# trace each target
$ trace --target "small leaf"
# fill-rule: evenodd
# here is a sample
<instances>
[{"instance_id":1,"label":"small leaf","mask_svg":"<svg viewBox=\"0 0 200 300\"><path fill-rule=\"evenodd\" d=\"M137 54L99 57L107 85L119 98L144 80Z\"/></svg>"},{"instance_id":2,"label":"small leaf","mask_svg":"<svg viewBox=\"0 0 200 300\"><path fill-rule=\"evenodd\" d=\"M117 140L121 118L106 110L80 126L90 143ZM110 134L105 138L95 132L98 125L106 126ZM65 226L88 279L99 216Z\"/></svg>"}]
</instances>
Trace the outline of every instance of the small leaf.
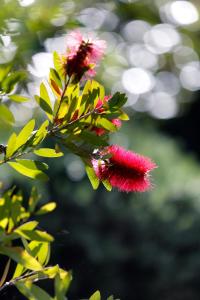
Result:
<instances>
[{"instance_id":1,"label":"small leaf","mask_svg":"<svg viewBox=\"0 0 200 300\"><path fill-rule=\"evenodd\" d=\"M17 72L13 72L8 75L3 81L2 86L2 90L3 88L4 92L8 94L9 93L13 90L16 84L20 81L25 79L26 77L26 72L22 71L15 71Z\"/></svg>"},{"instance_id":2,"label":"small leaf","mask_svg":"<svg viewBox=\"0 0 200 300\"><path fill-rule=\"evenodd\" d=\"M58 73L55 69L51 68L50 69L50 78L52 78L60 89L61 88L62 90L62 83L60 77Z\"/></svg>"},{"instance_id":3,"label":"small leaf","mask_svg":"<svg viewBox=\"0 0 200 300\"><path fill-rule=\"evenodd\" d=\"M1 124L1 123L10 125L14 125L13 124L15 121L14 117L12 113L4 104L0 104L0 126Z\"/></svg>"},{"instance_id":4,"label":"small leaf","mask_svg":"<svg viewBox=\"0 0 200 300\"><path fill-rule=\"evenodd\" d=\"M33 213L38 202L40 198L40 195L39 195L36 187L32 187L31 193L29 198L28 205L29 205L28 210L32 213Z\"/></svg>"},{"instance_id":5,"label":"small leaf","mask_svg":"<svg viewBox=\"0 0 200 300\"><path fill-rule=\"evenodd\" d=\"M49 106L49 104L42 98L36 95L35 94L35 99L38 104L41 108L46 114L50 121L52 121L52 116L53 112L51 106Z\"/></svg>"},{"instance_id":6,"label":"small leaf","mask_svg":"<svg viewBox=\"0 0 200 300\"><path fill-rule=\"evenodd\" d=\"M101 127L107 130L113 132L111 131L115 132L117 129L115 125L107 119L105 118L98 118L96 125L97 127Z\"/></svg>"},{"instance_id":7,"label":"small leaf","mask_svg":"<svg viewBox=\"0 0 200 300\"><path fill-rule=\"evenodd\" d=\"M30 100L30 98L23 96L15 94L11 95L9 95L9 99L16 102L26 102Z\"/></svg>"},{"instance_id":8,"label":"small leaf","mask_svg":"<svg viewBox=\"0 0 200 300\"><path fill-rule=\"evenodd\" d=\"M59 269L59 273L56 275L55 280L55 284L56 300L66 300L65 295L70 284L72 279L70 272L67 272L61 269Z\"/></svg>"},{"instance_id":9,"label":"small leaf","mask_svg":"<svg viewBox=\"0 0 200 300\"><path fill-rule=\"evenodd\" d=\"M17 233L22 237L25 239L33 241L50 242L52 242L54 239L51 235L44 231L37 230L33 231L29 230L23 230L17 229L16 228L15 233Z\"/></svg>"},{"instance_id":10,"label":"small leaf","mask_svg":"<svg viewBox=\"0 0 200 300\"><path fill-rule=\"evenodd\" d=\"M3 285L6 280L9 270L10 266L11 259L9 259L6 265L2 276L0 282L0 287Z\"/></svg>"},{"instance_id":11,"label":"small leaf","mask_svg":"<svg viewBox=\"0 0 200 300\"><path fill-rule=\"evenodd\" d=\"M34 150L34 153L39 156L45 157L49 157L49 158L53 157L57 158L55 157L59 157L63 156L63 153L62 152L58 152L58 153L54 150L56 149L45 148L41 148L37 150Z\"/></svg>"},{"instance_id":12,"label":"small leaf","mask_svg":"<svg viewBox=\"0 0 200 300\"><path fill-rule=\"evenodd\" d=\"M31 282L32 281L27 279L26 281L20 281L16 283L16 286L21 293L28 299L33 300L53 300L53 298L45 291Z\"/></svg>"},{"instance_id":13,"label":"small leaf","mask_svg":"<svg viewBox=\"0 0 200 300\"><path fill-rule=\"evenodd\" d=\"M46 181L48 178L48 176L40 170L41 164L44 165L42 163L29 160L18 160L15 162L8 162L8 164L18 172L23 175L29 177L33 179L37 179ZM38 168L37 166L38 164Z\"/></svg>"},{"instance_id":14,"label":"small leaf","mask_svg":"<svg viewBox=\"0 0 200 300\"><path fill-rule=\"evenodd\" d=\"M101 300L101 295L99 291L97 291L88 299L91 300Z\"/></svg>"},{"instance_id":15,"label":"small leaf","mask_svg":"<svg viewBox=\"0 0 200 300\"><path fill-rule=\"evenodd\" d=\"M109 108L112 110L117 109L121 107L126 103L127 99L126 95L122 93L118 92L116 92L108 102Z\"/></svg>"},{"instance_id":16,"label":"small leaf","mask_svg":"<svg viewBox=\"0 0 200 300\"><path fill-rule=\"evenodd\" d=\"M35 120L33 119L29 121L23 128L18 135L16 140L15 147L15 151L21 147L21 146L25 144L30 137L34 129L35 125Z\"/></svg>"},{"instance_id":17,"label":"small leaf","mask_svg":"<svg viewBox=\"0 0 200 300\"><path fill-rule=\"evenodd\" d=\"M0 253L9 257L18 263L31 270L38 271L38 270L42 270L42 267L40 263L25 250L23 248L19 247L10 247L0 246Z\"/></svg>"},{"instance_id":18,"label":"small leaf","mask_svg":"<svg viewBox=\"0 0 200 300\"><path fill-rule=\"evenodd\" d=\"M61 79L64 80L65 78L63 68L63 63L61 58L59 54L55 51L54 50L53 56L54 66L56 71Z\"/></svg>"},{"instance_id":19,"label":"small leaf","mask_svg":"<svg viewBox=\"0 0 200 300\"><path fill-rule=\"evenodd\" d=\"M102 180L102 184L103 184L107 191L111 191L112 190L112 186L108 180Z\"/></svg>"},{"instance_id":20,"label":"small leaf","mask_svg":"<svg viewBox=\"0 0 200 300\"><path fill-rule=\"evenodd\" d=\"M37 227L38 223L37 221L30 221L28 222L27 222L21 225L15 229L15 232L19 231L28 230L33 230Z\"/></svg>"},{"instance_id":21,"label":"small leaf","mask_svg":"<svg viewBox=\"0 0 200 300\"><path fill-rule=\"evenodd\" d=\"M36 213L36 215L42 215L48 213L52 211L56 208L56 204L55 202L51 202L49 203L48 203L42 206Z\"/></svg>"},{"instance_id":22,"label":"small leaf","mask_svg":"<svg viewBox=\"0 0 200 300\"><path fill-rule=\"evenodd\" d=\"M43 141L43 140L46 136L48 132L49 121L47 120L45 120L37 131L34 136L34 139L32 145L35 146L39 144L39 143Z\"/></svg>"},{"instance_id":23,"label":"small leaf","mask_svg":"<svg viewBox=\"0 0 200 300\"><path fill-rule=\"evenodd\" d=\"M97 189L100 183L100 181L98 177L97 177L93 168L88 165L86 165L86 172L93 188L95 190Z\"/></svg>"},{"instance_id":24,"label":"small leaf","mask_svg":"<svg viewBox=\"0 0 200 300\"><path fill-rule=\"evenodd\" d=\"M17 140L17 136L16 133L13 133L9 138L7 145L6 152L6 158L8 158L12 156L12 155L15 151L15 145Z\"/></svg>"}]
</instances>

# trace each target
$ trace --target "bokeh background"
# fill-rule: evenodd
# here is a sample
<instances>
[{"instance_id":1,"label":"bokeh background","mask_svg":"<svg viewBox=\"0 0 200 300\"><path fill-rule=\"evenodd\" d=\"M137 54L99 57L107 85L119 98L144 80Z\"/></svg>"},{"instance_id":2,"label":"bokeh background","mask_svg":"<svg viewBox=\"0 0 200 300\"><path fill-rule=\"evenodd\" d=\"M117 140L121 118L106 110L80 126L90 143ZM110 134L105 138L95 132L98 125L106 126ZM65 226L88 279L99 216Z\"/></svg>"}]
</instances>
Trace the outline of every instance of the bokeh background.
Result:
<instances>
[{"instance_id":1,"label":"bokeh background","mask_svg":"<svg viewBox=\"0 0 200 300\"><path fill-rule=\"evenodd\" d=\"M51 262L58 263L64 268L73 270L74 279L67 297L72 300L87 298L95 289L100 289L104 298L112 293L122 300L196 300L200 299L200 146L199 138L200 116L199 90L200 86L200 1L141 0L95 1L84 0L1 0L0 17L0 64L12 63L14 69L28 70L28 77L22 88L18 87L17 92L33 96L38 91L39 83L43 80L47 80L48 71L52 63L52 51L56 50L62 53L66 51L66 33L75 28L79 28L85 33L92 32L107 41L107 50L98 72L98 78L106 87L108 94L123 90L129 96L126 109L132 119L123 125L122 130L111 137L112 142L153 158L159 167L154 172L152 178L154 187L150 192L141 194L125 194L114 191L108 193L102 187L97 191L93 191L86 177L82 163L76 156L67 152L63 159L48 161L50 180L45 186L38 181L37 185L42 195L42 201L57 200L58 208L52 215L41 218L42 226L55 236ZM9 104L16 120L16 131L34 115L39 125L42 118L35 102L33 100L24 104ZM17 183L28 194L33 182L18 175L7 167L1 167L0 179L5 188ZM23 299L12 288L1 297L7 299ZM1 143L5 141L13 129L0 130Z\"/></svg>"}]
</instances>

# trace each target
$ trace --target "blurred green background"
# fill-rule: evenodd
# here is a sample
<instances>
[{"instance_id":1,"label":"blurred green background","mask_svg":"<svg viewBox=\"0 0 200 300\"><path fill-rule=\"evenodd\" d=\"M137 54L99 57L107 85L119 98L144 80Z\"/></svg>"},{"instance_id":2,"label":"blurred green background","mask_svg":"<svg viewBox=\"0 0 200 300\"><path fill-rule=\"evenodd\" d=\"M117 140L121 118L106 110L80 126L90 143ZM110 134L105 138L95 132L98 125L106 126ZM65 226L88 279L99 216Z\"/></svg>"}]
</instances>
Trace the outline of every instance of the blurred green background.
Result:
<instances>
[{"instance_id":1,"label":"blurred green background","mask_svg":"<svg viewBox=\"0 0 200 300\"><path fill-rule=\"evenodd\" d=\"M28 77L23 87L18 87L18 92L32 95L37 92L40 82L47 79L48 71L52 63L51 51L56 50L62 53L66 50L65 39L66 33L77 27L84 32L93 32L107 41L107 51L98 72L98 78L106 87L108 94L117 91L126 91L129 100L126 109L132 119L122 126L122 130L111 137L111 141L153 158L159 167L152 173L153 188L150 192L142 194L124 194L114 191L108 193L102 188L94 192L85 175L83 166L77 157L67 152L63 159L49 161L50 167L50 181L46 185L36 183L42 194L42 201L56 200L59 206L55 212L41 220L42 226L55 236L51 263L59 263L62 268L73 270L74 279L70 289L68 298L74 300L86 298L96 289L100 289L104 298L112 293L121 300L180 300L200 300L200 145L199 141L200 109L199 99L200 79L200 64L199 60L200 44L199 34L200 26L200 5L199 1L139 0L98 1L30 0L1 0L0 19L0 64L11 63L14 69L28 70ZM19 128L34 115L40 124L42 118L34 101L24 104L9 104ZM0 178L5 188L17 183L28 195L33 182L17 175L7 166L1 169ZM7 299L23 299L12 288L1 297ZM13 129L0 130L1 143L5 142Z\"/></svg>"}]
</instances>

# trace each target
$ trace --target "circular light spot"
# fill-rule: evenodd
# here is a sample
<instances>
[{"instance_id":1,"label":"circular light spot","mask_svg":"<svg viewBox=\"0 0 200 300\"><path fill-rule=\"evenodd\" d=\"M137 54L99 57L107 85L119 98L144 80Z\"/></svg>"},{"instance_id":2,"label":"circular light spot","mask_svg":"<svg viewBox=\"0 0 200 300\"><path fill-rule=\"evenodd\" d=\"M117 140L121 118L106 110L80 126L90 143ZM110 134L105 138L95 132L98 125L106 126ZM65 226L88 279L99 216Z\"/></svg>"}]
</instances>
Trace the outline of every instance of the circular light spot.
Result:
<instances>
[{"instance_id":1,"label":"circular light spot","mask_svg":"<svg viewBox=\"0 0 200 300\"><path fill-rule=\"evenodd\" d=\"M156 77L156 83L155 88L156 90L162 92L160 91L165 92L171 95L176 95L179 93L180 89L180 82L178 78L172 73L171 72L163 71L164 72L159 72Z\"/></svg>"},{"instance_id":2,"label":"circular light spot","mask_svg":"<svg viewBox=\"0 0 200 300\"><path fill-rule=\"evenodd\" d=\"M153 93L150 97L154 103L153 107L150 110L150 114L154 117L161 119L167 119L172 118L176 116L178 112L178 106L176 101L174 97L166 93L160 92L156 93Z\"/></svg>"},{"instance_id":3,"label":"circular light spot","mask_svg":"<svg viewBox=\"0 0 200 300\"><path fill-rule=\"evenodd\" d=\"M132 68L125 71L124 72L122 76L122 83L125 89L129 92L135 94L140 94L145 93L149 91L153 88L155 82L154 79L153 75L148 71L144 69L140 68Z\"/></svg>"},{"instance_id":4,"label":"circular light spot","mask_svg":"<svg viewBox=\"0 0 200 300\"><path fill-rule=\"evenodd\" d=\"M199 62L193 62L186 64L182 69L180 75L180 80L182 84L183 87L191 91L195 91L200 89L200 67Z\"/></svg>"},{"instance_id":5,"label":"circular light spot","mask_svg":"<svg viewBox=\"0 0 200 300\"><path fill-rule=\"evenodd\" d=\"M20 7L21 6L26 7L34 3L36 1L34 0L19 0Z\"/></svg>"},{"instance_id":6,"label":"circular light spot","mask_svg":"<svg viewBox=\"0 0 200 300\"><path fill-rule=\"evenodd\" d=\"M185 46L180 46L176 48L173 54L173 59L177 67L182 68L183 65L187 65L186 64L191 62L192 61L198 61L199 59L198 55L192 48Z\"/></svg>"},{"instance_id":7,"label":"circular light spot","mask_svg":"<svg viewBox=\"0 0 200 300\"><path fill-rule=\"evenodd\" d=\"M180 35L177 31L172 25L168 24L159 24L155 26L152 29L146 33L144 37L144 40L148 49L154 53L160 54L169 52L174 46L178 45L181 41Z\"/></svg>"},{"instance_id":8,"label":"circular light spot","mask_svg":"<svg viewBox=\"0 0 200 300\"><path fill-rule=\"evenodd\" d=\"M134 21L132 21L126 24L123 29L122 31L122 35L123 35L125 39L131 42L135 42L142 41L145 33L151 28L150 24L144 21L138 20Z\"/></svg>"},{"instance_id":9,"label":"circular light spot","mask_svg":"<svg viewBox=\"0 0 200 300\"><path fill-rule=\"evenodd\" d=\"M40 52L42 53L38 53L32 56L33 65L28 65L28 71L33 75L37 77L43 78L42 77L48 76L50 68L53 67L53 58L51 53Z\"/></svg>"},{"instance_id":10,"label":"circular light spot","mask_svg":"<svg viewBox=\"0 0 200 300\"><path fill-rule=\"evenodd\" d=\"M147 49L143 44L135 44L128 48L128 58L131 64L137 67L140 67L149 69L156 68L158 65L158 57Z\"/></svg>"},{"instance_id":11,"label":"circular light spot","mask_svg":"<svg viewBox=\"0 0 200 300\"><path fill-rule=\"evenodd\" d=\"M175 22L176 22L179 24L185 25L189 25L198 21L199 17L198 11L197 10L193 3L192 3L188 1L175 1L171 4L170 9L171 15Z\"/></svg>"},{"instance_id":12,"label":"circular light spot","mask_svg":"<svg viewBox=\"0 0 200 300\"><path fill-rule=\"evenodd\" d=\"M80 181L85 175L85 171L84 166L80 159L78 159L75 155L71 154L67 155L64 161L65 166L67 174L72 181Z\"/></svg>"}]
</instances>

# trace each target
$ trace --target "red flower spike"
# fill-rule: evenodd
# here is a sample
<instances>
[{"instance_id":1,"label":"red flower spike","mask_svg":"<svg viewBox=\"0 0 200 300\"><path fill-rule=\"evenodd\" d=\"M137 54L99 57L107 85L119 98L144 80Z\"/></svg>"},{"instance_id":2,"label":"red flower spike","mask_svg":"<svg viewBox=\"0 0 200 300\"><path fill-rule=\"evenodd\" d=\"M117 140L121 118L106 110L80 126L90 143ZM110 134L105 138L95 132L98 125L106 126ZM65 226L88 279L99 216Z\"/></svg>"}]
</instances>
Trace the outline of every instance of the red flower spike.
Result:
<instances>
[{"instance_id":1,"label":"red flower spike","mask_svg":"<svg viewBox=\"0 0 200 300\"><path fill-rule=\"evenodd\" d=\"M95 172L97 176L101 181L107 179L113 187L117 187L120 191L131 192L143 192L149 190L151 187L149 176L150 171L157 167L155 163L148 158L133 152L125 150L125 149L117 145L112 145L107 147L107 151L102 154L110 154L113 156L107 161L102 161L94 160L92 161Z\"/></svg>"},{"instance_id":2,"label":"red flower spike","mask_svg":"<svg viewBox=\"0 0 200 300\"><path fill-rule=\"evenodd\" d=\"M78 81L83 75L87 75L91 77L95 75L94 68L103 55L104 51L106 47L105 41L101 40L95 40L90 37L84 38L79 31L72 31L67 37L67 43L68 45L66 59L66 71L69 77L70 76L74 75Z\"/></svg>"}]
</instances>

